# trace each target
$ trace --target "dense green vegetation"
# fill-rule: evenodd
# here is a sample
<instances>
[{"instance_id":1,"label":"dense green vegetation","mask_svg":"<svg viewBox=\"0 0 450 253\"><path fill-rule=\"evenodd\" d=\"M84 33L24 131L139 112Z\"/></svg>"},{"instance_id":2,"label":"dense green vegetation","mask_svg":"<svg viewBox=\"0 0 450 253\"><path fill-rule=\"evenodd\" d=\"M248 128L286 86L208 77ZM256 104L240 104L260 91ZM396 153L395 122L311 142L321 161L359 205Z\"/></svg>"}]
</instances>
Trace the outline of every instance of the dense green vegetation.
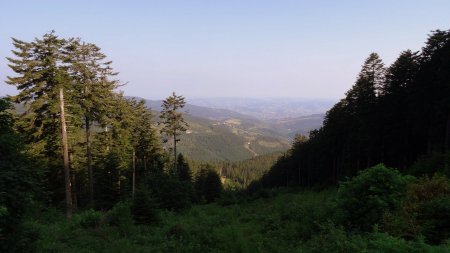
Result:
<instances>
[{"instance_id":1,"label":"dense green vegetation","mask_svg":"<svg viewBox=\"0 0 450 253\"><path fill-rule=\"evenodd\" d=\"M34 244L38 252L214 252L406 252L448 252L450 248L449 242L436 245L434 240L449 235L448 216L449 212L436 216L427 208L442 206L442 197L449 198L449 181L443 177L417 180L410 176L404 176L395 170L379 165L342 184L338 190L308 191L300 191L296 189L265 190L254 195L231 193L222 196L217 203L205 205L197 205L180 213L165 211L159 212L155 221L151 220L151 225L134 225L131 210L128 203L120 203L108 212L87 211L77 214L71 222L66 222L59 212L49 211L43 216L27 225L41 235ZM412 222L411 217L416 225L408 230L419 229L420 233L406 234L403 226L408 226L412 223L401 224L397 221ZM418 204L418 212L407 208ZM416 200L420 196L427 196L428 200ZM392 216L401 216L396 218L397 223L392 223ZM383 180L375 180L374 175L380 176ZM356 205L359 209L347 204Z\"/></svg>"}]
</instances>

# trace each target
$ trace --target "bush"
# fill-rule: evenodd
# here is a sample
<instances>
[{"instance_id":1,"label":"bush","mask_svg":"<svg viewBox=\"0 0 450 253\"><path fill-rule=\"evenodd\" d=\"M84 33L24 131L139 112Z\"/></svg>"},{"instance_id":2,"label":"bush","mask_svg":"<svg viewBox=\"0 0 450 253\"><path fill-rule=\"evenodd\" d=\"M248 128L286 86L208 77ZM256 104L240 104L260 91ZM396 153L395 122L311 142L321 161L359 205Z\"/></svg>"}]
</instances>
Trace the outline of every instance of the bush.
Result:
<instances>
[{"instance_id":1,"label":"bush","mask_svg":"<svg viewBox=\"0 0 450 253\"><path fill-rule=\"evenodd\" d=\"M448 238L449 234L448 224L449 216L450 204L448 200L450 196L450 183L447 178L440 176L435 176L432 178L424 177L417 181L408 185L405 200L397 211L385 215L384 220L384 230L393 235L402 237L406 239L417 239L424 235L428 242L437 243Z\"/></svg>"},{"instance_id":2,"label":"bush","mask_svg":"<svg viewBox=\"0 0 450 253\"><path fill-rule=\"evenodd\" d=\"M422 233L425 237L427 241L433 244L438 244L450 238L450 196L445 196L447 197L442 197L433 199L422 204L418 217L418 220L422 227Z\"/></svg>"},{"instance_id":3,"label":"bush","mask_svg":"<svg viewBox=\"0 0 450 253\"><path fill-rule=\"evenodd\" d=\"M105 214L104 221L106 225L118 227L122 232L126 232L133 224L133 217L131 213L131 203L129 202L118 202L114 207Z\"/></svg>"},{"instance_id":4,"label":"bush","mask_svg":"<svg viewBox=\"0 0 450 253\"><path fill-rule=\"evenodd\" d=\"M353 178L340 184L338 191L338 205L342 211L342 221L346 227L363 231L370 231L375 224L381 224L385 212L395 210L400 204L404 196L407 184L414 179L409 176L404 176L398 171L380 164L363 171Z\"/></svg>"},{"instance_id":5,"label":"bush","mask_svg":"<svg viewBox=\"0 0 450 253\"><path fill-rule=\"evenodd\" d=\"M437 197L445 196L450 194L450 184L447 178L443 176L435 175L431 179L427 177L422 177L419 181L409 184L407 190L407 201L410 203L419 203L425 201L430 200Z\"/></svg>"},{"instance_id":6,"label":"bush","mask_svg":"<svg viewBox=\"0 0 450 253\"><path fill-rule=\"evenodd\" d=\"M330 252L342 253L353 252L358 252L362 249L354 244L350 239L346 231L341 227L337 227L332 223L326 223L321 226L321 232L318 234L313 236L307 243L308 248L307 252L315 253Z\"/></svg>"},{"instance_id":7,"label":"bush","mask_svg":"<svg viewBox=\"0 0 450 253\"><path fill-rule=\"evenodd\" d=\"M100 226L103 217L103 213L101 212L90 209L83 212L79 214L74 215L73 219L72 220L72 226L76 228L78 227L85 228L96 228Z\"/></svg>"},{"instance_id":8,"label":"bush","mask_svg":"<svg viewBox=\"0 0 450 253\"><path fill-rule=\"evenodd\" d=\"M235 205L244 203L246 201L246 197L243 192L239 190L228 189L223 191L220 197L217 201L218 204L222 206Z\"/></svg>"}]
</instances>

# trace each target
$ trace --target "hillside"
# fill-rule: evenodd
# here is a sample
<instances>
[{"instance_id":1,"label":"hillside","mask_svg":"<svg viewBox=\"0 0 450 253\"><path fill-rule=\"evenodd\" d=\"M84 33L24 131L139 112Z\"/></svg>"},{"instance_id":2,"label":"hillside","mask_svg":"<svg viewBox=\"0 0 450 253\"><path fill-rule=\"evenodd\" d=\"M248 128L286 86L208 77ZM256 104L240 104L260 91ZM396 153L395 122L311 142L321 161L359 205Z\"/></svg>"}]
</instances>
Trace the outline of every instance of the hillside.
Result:
<instances>
[{"instance_id":1,"label":"hillside","mask_svg":"<svg viewBox=\"0 0 450 253\"><path fill-rule=\"evenodd\" d=\"M235 161L247 159L255 156L262 155L278 151L283 151L288 149L290 145L289 139L279 134L270 131L257 123L250 124L249 122L245 123L238 119L217 120L215 121L191 116L187 114L186 119L189 125L189 129L180 137L179 150L189 158L195 160L211 161L212 160Z\"/></svg>"},{"instance_id":2,"label":"hillside","mask_svg":"<svg viewBox=\"0 0 450 253\"><path fill-rule=\"evenodd\" d=\"M305 116L277 119L270 123L270 128L277 132L281 134L286 135L290 138L294 138L296 134L308 135L310 130L318 129L322 126L325 114L321 113L322 114L316 114Z\"/></svg>"},{"instance_id":3,"label":"hillside","mask_svg":"<svg viewBox=\"0 0 450 253\"><path fill-rule=\"evenodd\" d=\"M188 102L184 108L183 111L188 114L195 117L208 119L213 120L222 120L232 118L236 118L241 120L256 121L258 120L254 117L230 110L221 108L215 108L203 106L194 105ZM146 104L147 107L151 109L156 111L160 111L162 102L162 100L152 100L144 99ZM144 98L140 98L136 97L136 99L142 99Z\"/></svg>"},{"instance_id":4,"label":"hillside","mask_svg":"<svg viewBox=\"0 0 450 253\"><path fill-rule=\"evenodd\" d=\"M308 134L310 130L318 128L322 125L324 115L320 114L305 116L294 116L298 113L288 114L289 108L286 108L281 115L294 115L293 117L287 118L278 118L264 119L227 109L195 105L187 103L184 109L186 120L190 126L187 132L181 136L179 144L179 151L191 159L205 161L236 161L248 159L257 156L287 150L290 146L291 141L296 134ZM162 101L158 100L145 100L147 107L155 111L160 111ZM269 106L267 102L255 104L247 109L259 107L259 110L264 110L264 106ZM239 108L245 108L242 98ZM253 99L248 99L249 102L256 101ZM170 148L169 142L166 147ZM228 106L222 103L221 106ZM213 99L208 99L208 101L213 101Z\"/></svg>"}]
</instances>

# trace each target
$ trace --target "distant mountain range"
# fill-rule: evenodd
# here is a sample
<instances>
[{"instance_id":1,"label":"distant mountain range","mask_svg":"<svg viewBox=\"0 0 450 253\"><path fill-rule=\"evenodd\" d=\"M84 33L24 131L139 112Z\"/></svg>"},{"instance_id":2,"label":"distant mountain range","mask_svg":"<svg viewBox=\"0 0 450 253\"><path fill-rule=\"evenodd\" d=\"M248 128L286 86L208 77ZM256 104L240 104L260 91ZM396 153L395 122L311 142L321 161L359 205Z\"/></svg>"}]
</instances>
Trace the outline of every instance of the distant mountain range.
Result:
<instances>
[{"instance_id":1,"label":"distant mountain range","mask_svg":"<svg viewBox=\"0 0 450 253\"><path fill-rule=\"evenodd\" d=\"M186 113L186 119L190 126L188 131L182 136L179 146L180 151L192 159L199 160L225 160L236 161L250 158L255 156L288 149L293 138L297 134L308 134L310 130L318 128L323 124L324 113L334 103L330 100L318 101L314 100L274 99L236 99L219 98L215 99L189 100L184 109ZM154 111L161 111L162 100L146 100L146 105ZM311 112L317 113L310 115L304 115ZM189 102L194 101L195 105ZM223 106L227 108L218 107Z\"/></svg>"},{"instance_id":2,"label":"distant mountain range","mask_svg":"<svg viewBox=\"0 0 450 253\"><path fill-rule=\"evenodd\" d=\"M226 109L263 120L268 120L290 118L312 115L313 114L323 114L334 105L338 101L330 99L318 99L284 98L198 98L194 99L189 99L188 103L199 106L211 108L217 108Z\"/></svg>"}]
</instances>

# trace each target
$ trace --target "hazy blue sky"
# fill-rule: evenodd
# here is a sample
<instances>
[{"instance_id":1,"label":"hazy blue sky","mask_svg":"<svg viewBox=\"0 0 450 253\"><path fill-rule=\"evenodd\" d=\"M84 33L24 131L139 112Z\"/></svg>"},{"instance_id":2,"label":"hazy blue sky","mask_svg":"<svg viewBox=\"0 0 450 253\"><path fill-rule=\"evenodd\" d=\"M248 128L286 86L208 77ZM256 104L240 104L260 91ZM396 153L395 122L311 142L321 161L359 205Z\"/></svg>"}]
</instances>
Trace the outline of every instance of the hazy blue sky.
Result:
<instances>
[{"instance_id":1,"label":"hazy blue sky","mask_svg":"<svg viewBox=\"0 0 450 253\"><path fill-rule=\"evenodd\" d=\"M7 75L14 74L9 70L5 57L11 56L11 36L28 41L52 30L62 37L80 37L85 41L97 44L108 56L122 81L129 82L123 89L126 95L140 96L147 98L165 98L173 91L188 97L221 97L228 96L251 97L294 97L339 98L352 86L364 59L373 51L379 53L386 64L390 64L405 49L420 50L431 30L439 29L443 30L450 29L450 1L401 1L397 0L381 1L276 1L251 0L193 1L186 0L174 1L167 0L155 1L80 1L32 0L26 1L1 1L0 10L0 95L15 94L15 88L4 84Z\"/></svg>"}]
</instances>

